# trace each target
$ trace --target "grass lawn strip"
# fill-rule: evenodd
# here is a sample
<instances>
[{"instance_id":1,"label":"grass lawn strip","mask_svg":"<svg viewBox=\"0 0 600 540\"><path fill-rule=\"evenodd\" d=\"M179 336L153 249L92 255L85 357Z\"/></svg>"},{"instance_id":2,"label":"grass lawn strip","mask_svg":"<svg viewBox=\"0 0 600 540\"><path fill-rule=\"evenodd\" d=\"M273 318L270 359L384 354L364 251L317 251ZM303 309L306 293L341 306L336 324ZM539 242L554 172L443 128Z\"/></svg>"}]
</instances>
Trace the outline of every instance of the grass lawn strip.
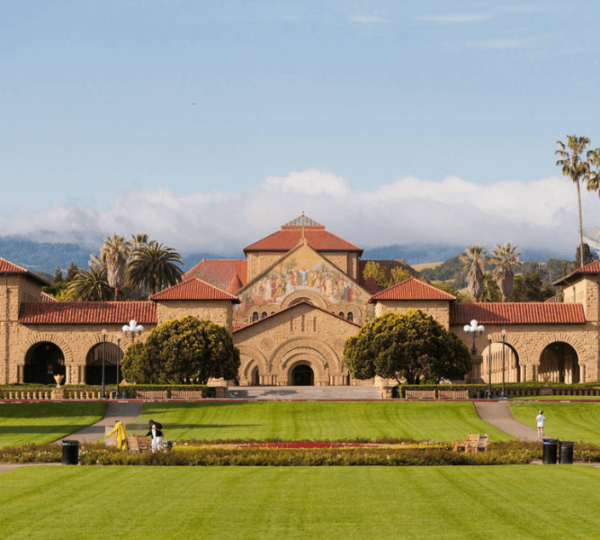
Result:
<instances>
[{"instance_id":1,"label":"grass lawn strip","mask_svg":"<svg viewBox=\"0 0 600 540\"><path fill-rule=\"evenodd\" d=\"M464 439L468 433L489 433L491 441L512 440L510 436L480 419L471 402L417 403L411 402L217 402L195 403L145 403L142 415L136 421L137 433L145 433L149 418L163 423L166 440L196 439L203 440L251 438L256 439L278 438L286 440L330 440L364 438L373 439L388 437L453 442L457 439Z\"/></svg>"},{"instance_id":2,"label":"grass lawn strip","mask_svg":"<svg viewBox=\"0 0 600 540\"><path fill-rule=\"evenodd\" d=\"M531 427L535 427L535 418L539 410L543 410L546 421L545 432L554 437L568 441L582 441L600 444L600 403L544 403L510 402L509 406L515 419Z\"/></svg>"},{"instance_id":3,"label":"grass lawn strip","mask_svg":"<svg viewBox=\"0 0 600 540\"><path fill-rule=\"evenodd\" d=\"M600 471L584 466L411 467L401 468L353 467L321 468L240 468L52 467L41 466L16 469L2 473L0 496L3 520L2 535L5 539L41 539L74 538L80 539L217 538L297 539L302 538L352 539L441 538L445 539L484 538L494 539L563 537L574 538L594 538L600 526L600 493L597 489Z\"/></svg>"},{"instance_id":4,"label":"grass lawn strip","mask_svg":"<svg viewBox=\"0 0 600 540\"><path fill-rule=\"evenodd\" d=\"M101 420L107 407L106 403L97 402L55 403L0 404L0 448L8 446L17 446L30 443L45 444L66 436L85 427Z\"/></svg>"}]
</instances>

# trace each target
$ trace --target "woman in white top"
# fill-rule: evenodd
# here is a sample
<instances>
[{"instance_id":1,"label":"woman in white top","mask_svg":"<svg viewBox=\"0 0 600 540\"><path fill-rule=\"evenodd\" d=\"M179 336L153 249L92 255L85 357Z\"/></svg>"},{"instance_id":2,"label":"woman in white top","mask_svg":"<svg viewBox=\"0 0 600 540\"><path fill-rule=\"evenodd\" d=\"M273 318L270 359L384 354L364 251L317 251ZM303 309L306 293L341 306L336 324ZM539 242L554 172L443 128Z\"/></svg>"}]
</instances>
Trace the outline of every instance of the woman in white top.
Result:
<instances>
[{"instance_id":1,"label":"woman in white top","mask_svg":"<svg viewBox=\"0 0 600 540\"><path fill-rule=\"evenodd\" d=\"M544 427L545 418L543 415L543 411L540 410L539 413L536 418L536 421L538 433L538 437L541 438L544 436L544 431L543 433Z\"/></svg>"}]
</instances>

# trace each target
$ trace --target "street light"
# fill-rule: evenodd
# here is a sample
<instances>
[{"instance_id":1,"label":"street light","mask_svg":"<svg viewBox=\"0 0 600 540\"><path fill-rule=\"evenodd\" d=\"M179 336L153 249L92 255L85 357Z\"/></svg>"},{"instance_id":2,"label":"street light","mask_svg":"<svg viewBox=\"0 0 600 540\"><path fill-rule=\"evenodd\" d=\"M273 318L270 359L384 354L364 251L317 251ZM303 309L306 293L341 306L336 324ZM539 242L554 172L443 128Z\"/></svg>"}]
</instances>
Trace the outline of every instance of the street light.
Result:
<instances>
[{"instance_id":1,"label":"street light","mask_svg":"<svg viewBox=\"0 0 600 540\"><path fill-rule=\"evenodd\" d=\"M503 328L501 332L502 336L502 392L501 397L502 399L506 399L505 387L505 346L506 330L504 329Z\"/></svg>"},{"instance_id":2,"label":"street light","mask_svg":"<svg viewBox=\"0 0 600 540\"><path fill-rule=\"evenodd\" d=\"M117 339L117 365L116 380L116 384L117 400L119 396L119 367L120 355L121 351L120 346L121 333L119 331L116 335Z\"/></svg>"},{"instance_id":3,"label":"street light","mask_svg":"<svg viewBox=\"0 0 600 540\"><path fill-rule=\"evenodd\" d=\"M484 331L484 326L478 324L477 320L472 320L469 325L464 325L464 330L466 334L473 333L473 345L471 351L472 355L476 355L477 351L475 343L475 337L481 335Z\"/></svg>"},{"instance_id":4,"label":"street light","mask_svg":"<svg viewBox=\"0 0 600 540\"><path fill-rule=\"evenodd\" d=\"M122 330L125 334L130 333L131 335L132 347L134 344L134 342L136 331L140 337L143 330L143 326L138 324L135 320L131 320L128 325L123 325Z\"/></svg>"},{"instance_id":5,"label":"street light","mask_svg":"<svg viewBox=\"0 0 600 540\"><path fill-rule=\"evenodd\" d=\"M492 386L491 363L491 356L492 340L492 336L490 333L488 336L488 392L487 390L489 400L492 396Z\"/></svg>"},{"instance_id":6,"label":"street light","mask_svg":"<svg viewBox=\"0 0 600 540\"><path fill-rule=\"evenodd\" d=\"M108 333L106 329L102 329L101 333L103 338L102 361L102 373L101 394L101 398L106 400L105 385L105 361L106 343L106 339Z\"/></svg>"}]
</instances>

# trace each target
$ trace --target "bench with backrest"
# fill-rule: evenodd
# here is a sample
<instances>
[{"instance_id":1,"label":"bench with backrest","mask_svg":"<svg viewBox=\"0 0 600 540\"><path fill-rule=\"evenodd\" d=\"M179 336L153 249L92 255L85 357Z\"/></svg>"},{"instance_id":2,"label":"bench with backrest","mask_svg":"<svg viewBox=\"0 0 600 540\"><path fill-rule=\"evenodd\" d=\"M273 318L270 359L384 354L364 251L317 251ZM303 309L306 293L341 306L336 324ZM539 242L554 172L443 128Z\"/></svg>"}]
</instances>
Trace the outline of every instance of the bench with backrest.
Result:
<instances>
[{"instance_id":1,"label":"bench with backrest","mask_svg":"<svg viewBox=\"0 0 600 540\"><path fill-rule=\"evenodd\" d=\"M469 399L469 395L468 390L438 390L438 399Z\"/></svg>"},{"instance_id":2,"label":"bench with backrest","mask_svg":"<svg viewBox=\"0 0 600 540\"><path fill-rule=\"evenodd\" d=\"M202 391L195 391L175 390L171 390L171 397L174 398L199 399L203 398L202 397Z\"/></svg>"},{"instance_id":3,"label":"bench with backrest","mask_svg":"<svg viewBox=\"0 0 600 540\"><path fill-rule=\"evenodd\" d=\"M128 441L128 445L130 452L135 453L140 453L149 452L151 448L145 436L131 435L127 437Z\"/></svg>"},{"instance_id":4,"label":"bench with backrest","mask_svg":"<svg viewBox=\"0 0 600 540\"><path fill-rule=\"evenodd\" d=\"M436 390L411 390L407 389L405 392L405 399L418 399L420 400L425 399L429 399L436 400Z\"/></svg>"},{"instance_id":5,"label":"bench with backrest","mask_svg":"<svg viewBox=\"0 0 600 540\"><path fill-rule=\"evenodd\" d=\"M467 452L472 452L487 451L489 437L487 434L483 435L477 434L468 434L467 439L457 440L455 446L455 451L460 452L462 451Z\"/></svg>"},{"instance_id":6,"label":"bench with backrest","mask_svg":"<svg viewBox=\"0 0 600 540\"><path fill-rule=\"evenodd\" d=\"M167 392L166 390L160 391L154 391L141 390L137 391L137 398L157 399L166 398L167 396Z\"/></svg>"}]
</instances>

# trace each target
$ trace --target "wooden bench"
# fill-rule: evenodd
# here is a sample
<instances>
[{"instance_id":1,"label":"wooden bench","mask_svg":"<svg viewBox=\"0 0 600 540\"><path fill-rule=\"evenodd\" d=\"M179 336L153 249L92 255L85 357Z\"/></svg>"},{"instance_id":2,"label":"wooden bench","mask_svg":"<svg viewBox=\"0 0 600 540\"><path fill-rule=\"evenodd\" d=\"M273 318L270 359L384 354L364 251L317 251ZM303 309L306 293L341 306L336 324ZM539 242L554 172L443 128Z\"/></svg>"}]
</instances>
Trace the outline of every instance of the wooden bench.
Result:
<instances>
[{"instance_id":1,"label":"wooden bench","mask_svg":"<svg viewBox=\"0 0 600 540\"><path fill-rule=\"evenodd\" d=\"M407 389L405 392L405 399L418 399L420 400L425 399L429 399L436 400L436 390L411 390Z\"/></svg>"},{"instance_id":2,"label":"wooden bench","mask_svg":"<svg viewBox=\"0 0 600 540\"><path fill-rule=\"evenodd\" d=\"M128 441L129 450L133 453L139 453L150 452L151 448L145 436L132 435L127 437Z\"/></svg>"},{"instance_id":3,"label":"wooden bench","mask_svg":"<svg viewBox=\"0 0 600 540\"><path fill-rule=\"evenodd\" d=\"M166 390L162 391L151 391L139 390L141 391L137 391L137 397L141 398L154 399L163 399L167 397L167 392Z\"/></svg>"},{"instance_id":4,"label":"wooden bench","mask_svg":"<svg viewBox=\"0 0 600 540\"><path fill-rule=\"evenodd\" d=\"M467 439L461 440L456 440L455 449L453 449L457 452L472 452L487 451L489 436L486 434L482 436L479 434L468 434Z\"/></svg>"},{"instance_id":5,"label":"wooden bench","mask_svg":"<svg viewBox=\"0 0 600 540\"><path fill-rule=\"evenodd\" d=\"M201 399L202 397L202 391L192 391L176 390L172 390L171 393L171 397L174 398L182 398L197 399Z\"/></svg>"},{"instance_id":6,"label":"wooden bench","mask_svg":"<svg viewBox=\"0 0 600 540\"><path fill-rule=\"evenodd\" d=\"M438 399L469 399L469 395L468 390L438 390Z\"/></svg>"}]
</instances>

